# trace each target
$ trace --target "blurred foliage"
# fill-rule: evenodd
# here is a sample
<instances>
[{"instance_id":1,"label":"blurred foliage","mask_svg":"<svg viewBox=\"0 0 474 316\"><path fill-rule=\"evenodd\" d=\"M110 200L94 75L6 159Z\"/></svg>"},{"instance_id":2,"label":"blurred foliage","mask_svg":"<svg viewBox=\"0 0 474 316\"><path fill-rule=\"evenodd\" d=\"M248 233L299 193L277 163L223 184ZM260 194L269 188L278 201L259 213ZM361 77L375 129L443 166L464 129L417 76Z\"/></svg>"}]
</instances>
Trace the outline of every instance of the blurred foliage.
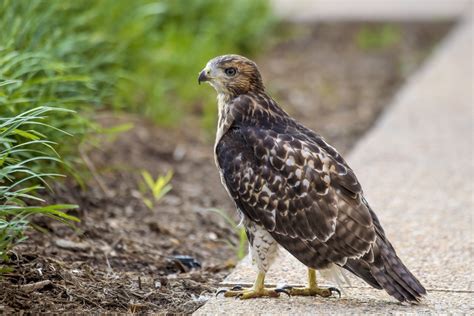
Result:
<instances>
[{"instance_id":1,"label":"blurred foliage","mask_svg":"<svg viewBox=\"0 0 474 316\"><path fill-rule=\"evenodd\" d=\"M366 50L381 49L385 48L390 47L399 43L401 39L401 33L400 29L396 26L388 24L384 24L382 25L364 26L361 30L357 32L355 40L358 47Z\"/></svg>"},{"instance_id":2,"label":"blurred foliage","mask_svg":"<svg viewBox=\"0 0 474 316\"><path fill-rule=\"evenodd\" d=\"M42 214L67 223L78 219L63 212L74 205L49 205L36 194L46 183L44 179L59 176L64 165L73 175L81 156L78 149L84 141L93 144L97 142L92 135L105 132L94 123L94 116L102 109L109 108L140 113L162 124L178 124L183 115L196 110L202 114L205 125L215 124L215 102L208 102L212 95L197 86L197 74L210 58L225 53L252 54L261 48L273 23L266 0L242 0L236 1L214 0L132 0L91 0L69 1L28 0L0 0L0 259L6 259L6 252L15 244L24 239L23 231L30 226L27 218L32 214ZM172 174L154 180L147 172L143 176L154 202L158 200L172 188L168 183ZM109 133L129 127L122 125L108 130ZM209 105L199 109L202 104ZM72 137L65 135L66 130Z\"/></svg>"},{"instance_id":3,"label":"blurred foliage","mask_svg":"<svg viewBox=\"0 0 474 316\"><path fill-rule=\"evenodd\" d=\"M117 17L110 22L101 24L114 28L111 30L103 29L104 37L111 37L104 34L114 32L126 52L122 61L125 71L118 85L119 92L112 103L115 107L130 109L144 114L163 124L172 124L195 104L197 99L210 95L197 85L197 75L209 59L217 55L228 53L237 53L250 54L259 50L271 25L269 9L265 1L245 0L236 1L212 0L199 0L197 1L137 1L131 6L126 2L120 2L122 8L117 7ZM204 115L213 117L215 112L205 109ZM102 1L102 5L108 7L108 1ZM212 102L213 110L216 103Z\"/></svg>"},{"instance_id":4,"label":"blurred foliage","mask_svg":"<svg viewBox=\"0 0 474 316\"><path fill-rule=\"evenodd\" d=\"M0 79L0 117L12 117L39 106L58 107L80 110L83 115L74 115L69 111L57 111L46 117L44 123L55 128L45 128L41 126L36 126L38 132L44 133L46 139L62 145L59 151L69 162L77 160L76 145L86 133L90 133L95 125L88 118L94 105L99 105L102 99L100 94L108 89L100 89L100 80L92 77L95 76L93 59L86 63L85 57L80 57L76 47L81 48L79 44L79 35L67 36L67 25L63 28L59 22L61 2L33 1L16 1L2 0L0 4ZM52 169L59 167L55 160L41 161L41 163L51 165ZM59 130L66 130L76 137L70 137L65 143L64 134Z\"/></svg>"},{"instance_id":5,"label":"blurred foliage","mask_svg":"<svg viewBox=\"0 0 474 316\"><path fill-rule=\"evenodd\" d=\"M192 111L202 114L203 126L214 127L216 111L214 102L210 102L212 95L197 85L196 78L199 71L209 59L219 54L230 53L252 54L260 49L272 25L268 3L264 0L245 0L235 1L215 0L177 1L151 0L105 0L57 1L35 0L26 1L0 0L0 103L0 117L12 115L39 105L58 106L76 110L79 115L65 113L50 115L48 124L68 131L76 136L59 149L69 167L79 158L76 154L77 143L81 142L85 134L97 131L98 127L91 123L96 111L105 107L140 113L161 124L178 124L183 115ZM48 138L57 142L63 136L53 130L47 130Z\"/></svg>"},{"instance_id":6,"label":"blurred foliage","mask_svg":"<svg viewBox=\"0 0 474 316\"><path fill-rule=\"evenodd\" d=\"M204 125L214 126L216 111L212 94L197 86L197 74L208 60L216 55L228 53L253 54L261 48L273 24L267 0L242 0L236 1L214 0L133 0L91 0L69 1L27 0L0 0L0 225L0 257L4 257L7 250L23 238L23 232L29 225L27 215L40 213L62 221L77 220L60 211L73 206L67 205L47 205L38 197L37 192L48 177L58 176L64 166L74 175L81 156L78 149L84 143L97 144L96 132L105 133L95 122L94 117L102 108L136 112L163 124L178 124L183 116L193 111L202 114ZM172 174L154 181L149 174L143 174L153 198L157 201L171 188L168 183ZM106 131L110 133L128 128L127 124ZM36 208L34 201L43 205ZM65 136L65 130L74 137Z\"/></svg>"},{"instance_id":7,"label":"blurred foliage","mask_svg":"<svg viewBox=\"0 0 474 316\"><path fill-rule=\"evenodd\" d=\"M43 215L68 224L72 221L79 221L76 217L67 214L62 211L77 207L73 205L47 205L45 201L38 196L37 192L46 185L46 179L62 175L50 172L43 168L45 162L50 161L61 162L54 148L54 143L46 139L44 135L38 131L38 126L42 129L53 128L45 123L47 114L60 111L66 111L57 108L39 107L24 112L12 117L0 117L0 273L2 269L1 262L8 260L8 251L16 244L24 240L24 232L29 226L28 217L35 214ZM64 133L58 129L58 133Z\"/></svg>"}]
</instances>

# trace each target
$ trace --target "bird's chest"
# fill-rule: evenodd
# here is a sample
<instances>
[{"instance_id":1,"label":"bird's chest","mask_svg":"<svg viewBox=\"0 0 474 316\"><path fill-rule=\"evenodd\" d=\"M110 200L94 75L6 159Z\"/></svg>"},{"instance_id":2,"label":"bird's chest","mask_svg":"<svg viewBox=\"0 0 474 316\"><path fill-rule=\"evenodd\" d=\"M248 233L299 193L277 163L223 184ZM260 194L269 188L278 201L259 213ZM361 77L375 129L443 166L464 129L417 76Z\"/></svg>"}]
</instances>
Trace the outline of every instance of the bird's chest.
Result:
<instances>
[{"instance_id":1,"label":"bird's chest","mask_svg":"<svg viewBox=\"0 0 474 316\"><path fill-rule=\"evenodd\" d=\"M218 156L222 153L218 150L218 146L225 146L224 142L223 137L228 130L231 125L232 125L233 119L230 114L230 106L227 101L223 96L218 95L218 118L216 134L215 142L214 147L214 157L215 163L219 172L220 178L222 183L226 190L230 195L224 176L224 169L220 162L219 162L221 157Z\"/></svg>"},{"instance_id":2,"label":"bird's chest","mask_svg":"<svg viewBox=\"0 0 474 316\"><path fill-rule=\"evenodd\" d=\"M221 95L218 95L218 118L216 134L214 150L214 153L218 144L222 137L231 125L233 121L233 119L231 115L230 114L230 105L225 97Z\"/></svg>"}]
</instances>

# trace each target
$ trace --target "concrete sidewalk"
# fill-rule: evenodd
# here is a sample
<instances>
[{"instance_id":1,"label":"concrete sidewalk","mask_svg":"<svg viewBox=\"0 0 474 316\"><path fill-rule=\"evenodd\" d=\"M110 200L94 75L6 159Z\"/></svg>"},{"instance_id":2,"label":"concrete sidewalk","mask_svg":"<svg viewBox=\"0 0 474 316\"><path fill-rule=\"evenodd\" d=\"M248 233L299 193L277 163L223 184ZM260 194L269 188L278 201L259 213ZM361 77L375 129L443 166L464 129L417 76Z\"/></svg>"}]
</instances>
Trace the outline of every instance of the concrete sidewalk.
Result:
<instances>
[{"instance_id":1,"label":"concrete sidewalk","mask_svg":"<svg viewBox=\"0 0 474 316\"><path fill-rule=\"evenodd\" d=\"M329 21L333 22L339 20L344 21L348 20L355 21L413 21L456 20L467 12L472 11L473 5L473 0L419 0L415 1L411 0L354 0L270 0L273 6L277 15L286 20L299 21Z\"/></svg>"},{"instance_id":2,"label":"concrete sidewalk","mask_svg":"<svg viewBox=\"0 0 474 316\"><path fill-rule=\"evenodd\" d=\"M466 19L440 46L423 67L398 94L390 108L371 131L363 138L347 160L358 176L366 193L366 197L379 217L388 235L404 262L428 289L429 295L423 304L416 306L406 306L399 304L382 291L372 289L364 283L351 277L352 284L341 299L290 297L283 296L276 299L257 299L244 301L220 297L211 299L195 314L256 314L352 313L400 313L427 312L434 313L449 312L474 313L473 245L473 187L474 177L473 154L473 55L472 46L473 26L472 19ZM283 254L268 273L267 285L282 283L304 285L306 279L305 268L287 254ZM257 274L248 259L243 261L223 283L223 288L234 284L251 285Z\"/></svg>"}]
</instances>

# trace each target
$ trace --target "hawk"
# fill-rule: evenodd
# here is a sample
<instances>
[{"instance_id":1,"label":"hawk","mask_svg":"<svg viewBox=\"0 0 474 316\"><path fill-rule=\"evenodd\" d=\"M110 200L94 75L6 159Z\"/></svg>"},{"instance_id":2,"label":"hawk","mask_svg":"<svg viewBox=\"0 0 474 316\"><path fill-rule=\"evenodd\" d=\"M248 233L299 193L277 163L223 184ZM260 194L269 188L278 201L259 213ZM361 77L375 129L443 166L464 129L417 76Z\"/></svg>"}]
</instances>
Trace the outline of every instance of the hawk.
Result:
<instances>
[{"instance_id":1,"label":"hawk","mask_svg":"<svg viewBox=\"0 0 474 316\"><path fill-rule=\"evenodd\" d=\"M198 82L207 82L217 91L218 111L218 124L214 149L216 162L222 182L235 204L242 217L250 245L250 252L258 268L258 274L253 288L247 289L238 287L225 292L224 296L235 296L243 299L268 296L277 297L282 292L292 295L318 296L329 297L340 290L333 288L320 288L317 283L315 271L340 267L346 269L375 288L384 290L401 302L417 302L426 294L426 290L402 262L385 234L380 222L366 200L357 177L340 154L319 135L290 117L266 92L257 66L253 61L238 55L223 55L210 60L199 75ZM264 286L265 275L276 256L279 245L308 267L308 287L271 289Z\"/></svg>"}]
</instances>

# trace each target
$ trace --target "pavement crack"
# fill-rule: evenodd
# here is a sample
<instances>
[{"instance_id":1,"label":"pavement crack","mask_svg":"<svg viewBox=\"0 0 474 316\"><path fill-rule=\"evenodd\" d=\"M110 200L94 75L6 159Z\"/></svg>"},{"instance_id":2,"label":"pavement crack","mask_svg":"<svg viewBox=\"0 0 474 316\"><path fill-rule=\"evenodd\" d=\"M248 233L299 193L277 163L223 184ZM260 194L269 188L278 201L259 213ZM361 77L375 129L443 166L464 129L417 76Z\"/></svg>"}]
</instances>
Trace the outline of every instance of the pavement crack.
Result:
<instances>
[{"instance_id":1,"label":"pavement crack","mask_svg":"<svg viewBox=\"0 0 474 316\"><path fill-rule=\"evenodd\" d=\"M457 293L474 293L474 290L449 289L441 289L427 288L428 296L430 292L436 292ZM226 287L240 286L247 287L252 287L254 283L242 282L237 283L235 282L226 282L224 283L220 283L219 286ZM345 286L344 289L374 289L374 288L367 286ZM285 283L286 286L295 287L302 287L306 285L302 284L297 284ZM274 284L276 283L265 283L266 286L271 287L276 287L282 284L283 283ZM331 284L321 284L322 288L323 287L333 286Z\"/></svg>"}]
</instances>

